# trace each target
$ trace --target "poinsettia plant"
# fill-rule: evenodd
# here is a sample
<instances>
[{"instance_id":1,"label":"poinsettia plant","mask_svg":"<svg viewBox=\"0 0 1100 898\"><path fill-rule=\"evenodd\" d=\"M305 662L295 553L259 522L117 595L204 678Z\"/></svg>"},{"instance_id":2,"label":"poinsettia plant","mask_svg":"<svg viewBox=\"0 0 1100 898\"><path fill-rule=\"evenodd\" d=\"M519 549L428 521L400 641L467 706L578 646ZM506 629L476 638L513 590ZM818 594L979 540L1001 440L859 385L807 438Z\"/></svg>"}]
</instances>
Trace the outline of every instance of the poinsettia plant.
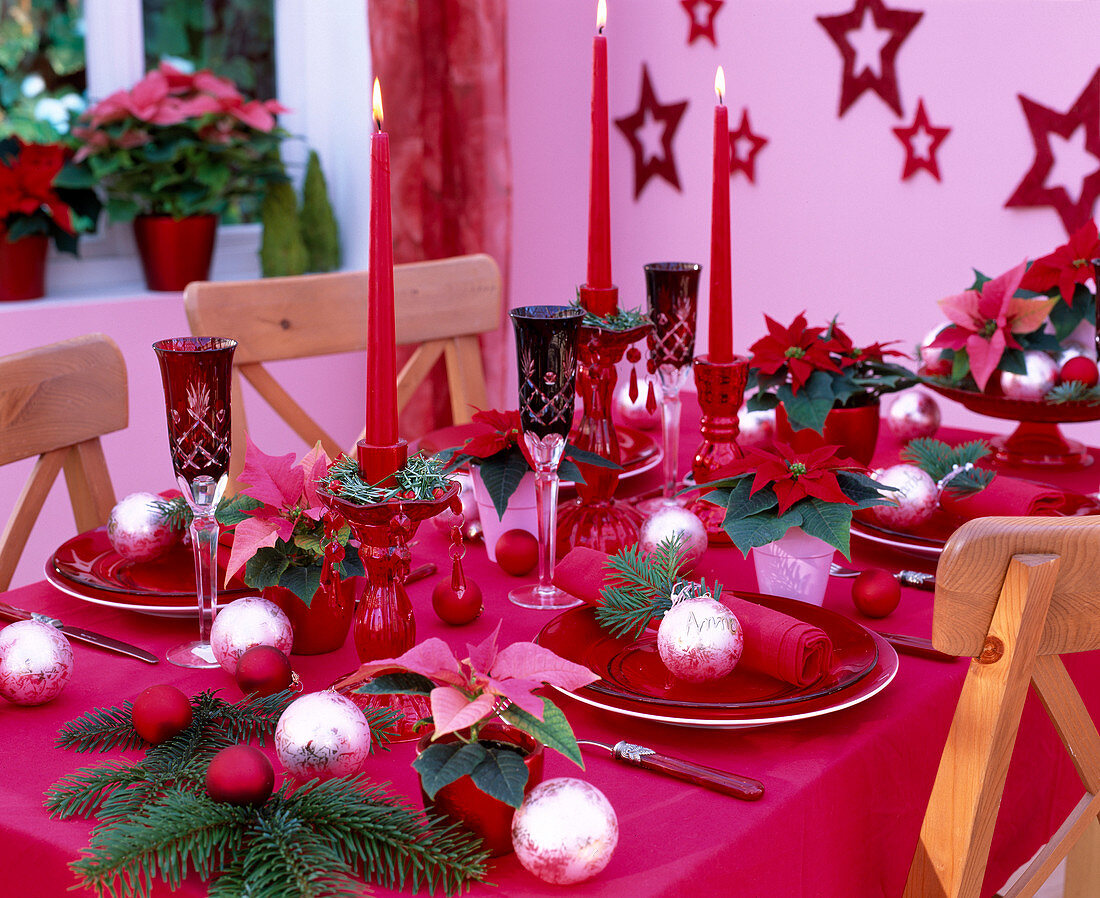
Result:
<instances>
[{"instance_id":1,"label":"poinsettia plant","mask_svg":"<svg viewBox=\"0 0 1100 898\"><path fill-rule=\"evenodd\" d=\"M888 348L890 343L875 343L858 347L834 319L826 325L809 327L804 311L786 328L765 314L768 333L751 346L749 387L757 389L746 405L753 411L770 410L782 405L793 430L809 429L822 433L826 416L835 407L846 408L872 404L883 394L902 390L916 383L916 376L906 368L887 360L889 356L906 357L904 352Z\"/></svg>"},{"instance_id":2,"label":"poinsettia plant","mask_svg":"<svg viewBox=\"0 0 1100 898\"><path fill-rule=\"evenodd\" d=\"M327 569L340 578L364 575L364 569L346 521L326 510L317 497L318 483L329 469L329 460L318 444L297 464L293 453L281 456L268 456L248 439L244 468L238 479L247 486L233 497L220 503L216 515L219 524L233 528L233 542L226 573L226 582L243 567L245 584L256 589L277 586L289 589L309 607Z\"/></svg>"},{"instance_id":3,"label":"poinsettia plant","mask_svg":"<svg viewBox=\"0 0 1100 898\"><path fill-rule=\"evenodd\" d=\"M85 111L72 133L82 144L75 158L88 161L89 175L79 186L99 185L106 191L108 214L112 220L129 221L139 214L171 215L175 218L224 212L238 198L262 195L265 185L286 180L278 149L287 133L277 126L276 115L287 110L275 100L246 99L233 82L205 70L190 74L164 63L148 73L132 89L117 91Z\"/></svg>"},{"instance_id":4,"label":"poinsettia plant","mask_svg":"<svg viewBox=\"0 0 1100 898\"><path fill-rule=\"evenodd\" d=\"M52 238L58 250L76 254L79 234L94 230L101 207L100 201L90 188L70 188L58 185L67 169L76 169L71 152L60 143L42 144L26 143L16 136L0 140L0 220L8 241L13 242L30 235L44 234Z\"/></svg>"},{"instance_id":5,"label":"poinsettia plant","mask_svg":"<svg viewBox=\"0 0 1100 898\"><path fill-rule=\"evenodd\" d=\"M1018 295L1044 295L1058 300L1051 309L1049 318L1057 339L1063 344L1083 322L1094 325L1096 320L1095 273L1100 260L1100 237L1096 223L1090 220L1072 234L1065 244L1030 264L1021 282ZM1094 285L1090 290L1089 281Z\"/></svg>"},{"instance_id":6,"label":"poinsettia plant","mask_svg":"<svg viewBox=\"0 0 1100 898\"><path fill-rule=\"evenodd\" d=\"M518 410L491 410L475 412L471 420L480 427L479 431L461 446L443 450L437 456L445 465L446 471L452 471L465 464L477 465L484 486L492 501L499 517L503 517L509 500L525 474L535 470L535 465L523 440L521 418ZM619 469L619 465L601 456L567 442L558 470L560 479L581 483L586 482L577 462L599 467Z\"/></svg>"},{"instance_id":7,"label":"poinsettia plant","mask_svg":"<svg viewBox=\"0 0 1100 898\"><path fill-rule=\"evenodd\" d=\"M599 679L590 669L569 661L532 642L517 642L498 650L499 622L494 632L477 646L467 645L467 656L461 661L442 639L431 637L397 658L366 662L354 676L362 681L353 691L368 695L410 694L428 697L433 727L430 745L413 761L425 791L433 799L438 790L467 773L481 791L517 809L522 804L528 773L521 755L511 746L478 739L481 728L495 717L523 731L543 745L553 748L583 768L579 747L565 715L550 699L536 695L534 690L548 684L571 692ZM448 734L454 734L453 741L437 741Z\"/></svg>"},{"instance_id":8,"label":"poinsettia plant","mask_svg":"<svg viewBox=\"0 0 1100 898\"><path fill-rule=\"evenodd\" d=\"M846 458L838 458L836 446L825 446L807 453L799 453L778 440L771 449L748 447L745 456L722 469L716 479L696 489L706 489L703 499L726 510L722 528L746 557L751 548L774 542L795 526L831 545L848 557L850 552L850 530L853 512L892 502L882 492L894 489L879 484L870 477L866 468Z\"/></svg>"}]
</instances>

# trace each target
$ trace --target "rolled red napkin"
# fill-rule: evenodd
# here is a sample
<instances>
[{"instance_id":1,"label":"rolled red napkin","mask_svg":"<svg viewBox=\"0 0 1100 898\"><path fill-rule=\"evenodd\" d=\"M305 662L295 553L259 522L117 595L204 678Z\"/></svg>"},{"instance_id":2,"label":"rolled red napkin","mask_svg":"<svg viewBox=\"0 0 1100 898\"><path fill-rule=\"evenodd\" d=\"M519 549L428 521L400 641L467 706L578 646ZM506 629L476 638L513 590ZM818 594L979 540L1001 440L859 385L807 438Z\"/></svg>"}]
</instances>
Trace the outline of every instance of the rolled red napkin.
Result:
<instances>
[{"instance_id":1,"label":"rolled red napkin","mask_svg":"<svg viewBox=\"0 0 1100 898\"><path fill-rule=\"evenodd\" d=\"M746 668L801 687L809 686L832 668L832 647L830 638L824 631L790 616L738 598L724 592L721 600L737 617L744 633L744 647L739 666ZM601 591L612 575L607 566L608 554L585 547L575 547L556 564L553 580L556 586L593 606L601 604Z\"/></svg>"},{"instance_id":2,"label":"rolled red napkin","mask_svg":"<svg viewBox=\"0 0 1100 898\"><path fill-rule=\"evenodd\" d=\"M941 505L944 510L965 520L988 516L1055 516L1066 511L1066 497L1064 492L1054 487L1028 481L998 473L986 488L974 493L961 495L945 492L941 498Z\"/></svg>"}]
</instances>

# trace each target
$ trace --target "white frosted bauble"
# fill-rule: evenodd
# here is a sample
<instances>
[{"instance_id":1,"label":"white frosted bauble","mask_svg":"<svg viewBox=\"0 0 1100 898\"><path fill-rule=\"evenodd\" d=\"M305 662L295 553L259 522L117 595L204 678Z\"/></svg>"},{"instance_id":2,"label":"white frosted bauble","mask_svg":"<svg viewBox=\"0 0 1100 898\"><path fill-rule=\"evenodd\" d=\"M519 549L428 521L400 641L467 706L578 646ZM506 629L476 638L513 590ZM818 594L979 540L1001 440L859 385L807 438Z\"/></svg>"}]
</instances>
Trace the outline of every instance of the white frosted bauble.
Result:
<instances>
[{"instance_id":1,"label":"white frosted bauble","mask_svg":"<svg viewBox=\"0 0 1100 898\"><path fill-rule=\"evenodd\" d=\"M940 427L941 415L939 406L934 398L920 390L910 389L897 394L888 407L885 414L887 428L899 441L906 442L919 438L933 437Z\"/></svg>"},{"instance_id":2,"label":"white frosted bauble","mask_svg":"<svg viewBox=\"0 0 1100 898\"><path fill-rule=\"evenodd\" d=\"M280 718L275 731L275 748L280 761L289 774L300 780L329 778L353 775L361 769L370 751L371 731L367 719L354 701L331 691L304 694L289 705Z\"/></svg>"},{"instance_id":3,"label":"white frosted bauble","mask_svg":"<svg viewBox=\"0 0 1100 898\"><path fill-rule=\"evenodd\" d=\"M739 446L743 448L751 447L766 448L774 442L775 434L775 410L749 411L743 408L738 414L739 431L736 441Z\"/></svg>"},{"instance_id":4,"label":"white frosted bauble","mask_svg":"<svg viewBox=\"0 0 1100 898\"><path fill-rule=\"evenodd\" d=\"M653 383L657 405L652 413L646 407L650 386L649 378L638 380L638 398L631 401L629 393L629 376L622 378L613 395L613 409L616 420L629 427L641 430L651 430L661 427L660 396L659 384Z\"/></svg>"},{"instance_id":5,"label":"white frosted bauble","mask_svg":"<svg viewBox=\"0 0 1100 898\"><path fill-rule=\"evenodd\" d=\"M157 558L180 539L180 534L171 528L165 520L160 505L165 500L149 492L135 492L125 497L113 507L109 515L107 526L108 539L117 553L127 560L135 562L146 562Z\"/></svg>"},{"instance_id":6,"label":"white frosted bauble","mask_svg":"<svg viewBox=\"0 0 1100 898\"><path fill-rule=\"evenodd\" d=\"M237 599L220 608L211 628L210 641L215 657L224 670L235 675L239 657L249 649L258 645L273 645L289 658L293 643L293 630L289 619L279 606L258 596L249 596Z\"/></svg>"},{"instance_id":7,"label":"white frosted bauble","mask_svg":"<svg viewBox=\"0 0 1100 898\"><path fill-rule=\"evenodd\" d=\"M1079 354L1084 355L1095 361L1097 360L1096 336L1096 329L1091 320L1086 317L1082 319L1075 329L1062 341L1063 352L1074 350Z\"/></svg>"},{"instance_id":8,"label":"white frosted bauble","mask_svg":"<svg viewBox=\"0 0 1100 898\"><path fill-rule=\"evenodd\" d=\"M479 513L473 486L472 476L464 471L457 471L447 475L451 479L459 483L460 489L458 496L461 503L463 527L479 521ZM458 522L458 516L448 507L431 520L437 529L449 535L450 531Z\"/></svg>"},{"instance_id":9,"label":"white frosted bauble","mask_svg":"<svg viewBox=\"0 0 1100 898\"><path fill-rule=\"evenodd\" d=\"M874 472L873 478L882 485L894 487L898 491L884 492L883 496L897 504L875 506L870 509L871 516L884 526L894 529L910 529L926 522L932 517L938 506L939 495L937 486L929 474L919 467L911 464L899 464Z\"/></svg>"},{"instance_id":10,"label":"white frosted bauble","mask_svg":"<svg viewBox=\"0 0 1100 898\"><path fill-rule=\"evenodd\" d=\"M724 605L710 597L686 599L676 602L664 616L658 629L656 644L661 660L672 674L678 678L692 682L704 682L724 677L735 668L741 656L744 644L743 631L735 615Z\"/></svg>"},{"instance_id":11,"label":"white frosted bauble","mask_svg":"<svg viewBox=\"0 0 1100 898\"><path fill-rule=\"evenodd\" d=\"M1029 401L1040 401L1057 384L1059 373L1059 366L1050 356L1043 352L1031 351L1024 354L1026 373L1020 374L1002 371L1000 380L1002 391L1006 398Z\"/></svg>"},{"instance_id":12,"label":"white frosted bauble","mask_svg":"<svg viewBox=\"0 0 1100 898\"><path fill-rule=\"evenodd\" d=\"M690 572L698 562L707 548L708 539L705 527L699 517L689 510L679 506L666 506L660 508L644 521L639 532L639 547L645 554L653 554L661 542L679 533L684 554L683 573Z\"/></svg>"},{"instance_id":13,"label":"white frosted bauble","mask_svg":"<svg viewBox=\"0 0 1100 898\"><path fill-rule=\"evenodd\" d=\"M940 362L943 350L939 348L931 348L930 344L937 338L942 331L951 326L951 322L942 322L930 330L921 341L918 347L920 366L924 369L930 369L934 373L938 373L937 366Z\"/></svg>"},{"instance_id":14,"label":"white frosted bauble","mask_svg":"<svg viewBox=\"0 0 1100 898\"><path fill-rule=\"evenodd\" d=\"M617 845L619 833L617 817L610 803L599 789L580 779L562 777L545 781L531 789L520 808L515 813L512 824L512 841L517 858L524 868L543 881L560 885L574 884L592 878L607 866Z\"/></svg>"},{"instance_id":15,"label":"white frosted bauble","mask_svg":"<svg viewBox=\"0 0 1100 898\"><path fill-rule=\"evenodd\" d=\"M55 627L37 620L26 620L10 624L0 631L0 695L18 705L38 705L52 700L62 691L72 675L74 656L67 638Z\"/></svg>"}]
</instances>

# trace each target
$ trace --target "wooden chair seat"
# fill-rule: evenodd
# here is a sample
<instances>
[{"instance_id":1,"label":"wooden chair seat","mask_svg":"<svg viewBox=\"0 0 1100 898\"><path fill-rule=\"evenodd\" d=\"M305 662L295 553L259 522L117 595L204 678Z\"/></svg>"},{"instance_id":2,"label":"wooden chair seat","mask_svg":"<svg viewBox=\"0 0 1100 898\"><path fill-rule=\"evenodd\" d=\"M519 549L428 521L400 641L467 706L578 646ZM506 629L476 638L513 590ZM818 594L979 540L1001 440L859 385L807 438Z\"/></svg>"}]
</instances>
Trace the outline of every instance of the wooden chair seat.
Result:
<instances>
[{"instance_id":1,"label":"wooden chair seat","mask_svg":"<svg viewBox=\"0 0 1100 898\"><path fill-rule=\"evenodd\" d=\"M232 282L194 282L185 289L184 303L192 333L231 337L239 343L234 359L233 408L233 456L230 468L231 488L242 467L247 428L240 380L243 376L308 446L319 442L331 458L344 450L263 367L266 362L365 351L368 272L357 271ZM487 392L478 335L496 330L500 321L502 298L499 270L491 257L481 254L395 266L396 343L418 346L397 377L398 408L402 409L442 355L445 362L454 423L468 423L475 408L487 407Z\"/></svg>"},{"instance_id":2,"label":"wooden chair seat","mask_svg":"<svg viewBox=\"0 0 1100 898\"><path fill-rule=\"evenodd\" d=\"M932 641L938 650L972 658L947 738L904 894L905 898L970 898L980 893L1009 762L1029 685L1035 688L1084 785L1084 796L1066 821L1004 896L1031 896L1083 836L1085 848L1075 851L1075 868L1087 871L1088 883L1067 874L1067 895L1099 895L1094 853L1100 808L1100 736L1059 655L1100 649L1100 518L984 518L966 523L949 540L938 563Z\"/></svg>"},{"instance_id":3,"label":"wooden chair seat","mask_svg":"<svg viewBox=\"0 0 1100 898\"><path fill-rule=\"evenodd\" d=\"M99 437L128 426L127 381L124 359L116 344L106 335L93 334L0 358L0 466L28 458L38 457L0 537L0 590L7 589L32 529L56 477L63 469L78 532L105 524L116 500Z\"/></svg>"}]
</instances>

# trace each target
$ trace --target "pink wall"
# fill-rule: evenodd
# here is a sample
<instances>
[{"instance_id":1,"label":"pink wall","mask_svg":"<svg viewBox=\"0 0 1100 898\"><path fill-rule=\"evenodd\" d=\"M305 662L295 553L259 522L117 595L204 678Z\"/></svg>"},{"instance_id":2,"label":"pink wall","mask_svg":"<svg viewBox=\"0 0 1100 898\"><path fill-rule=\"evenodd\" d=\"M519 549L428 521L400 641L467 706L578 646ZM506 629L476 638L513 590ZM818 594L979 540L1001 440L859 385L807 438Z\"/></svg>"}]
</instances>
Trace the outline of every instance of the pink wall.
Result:
<instances>
[{"instance_id":1,"label":"pink wall","mask_svg":"<svg viewBox=\"0 0 1100 898\"><path fill-rule=\"evenodd\" d=\"M747 105L754 130L771 141L756 157L756 184L737 174L732 183L735 348L743 350L763 332L762 310L785 323L804 308L821 323L836 312L858 342L899 338L908 349L941 319L935 300L968 287L973 266L995 275L1024 259L1049 252L1067 236L1052 209L1004 209L1004 203L1031 165L1035 153L1016 93L1063 112L1070 108L1096 70L1100 5L1094 3L886 0L889 8L924 9L924 15L897 55L903 119L868 91L838 120L841 56L814 16L848 12L854 0L728 0L716 17L718 48L703 39L687 45L688 16L674 0L607 0L611 118L622 118L638 107L642 64L647 64L659 102L690 101L673 142L682 193L663 180L651 179L635 203L629 143L611 126L613 268L624 306L644 305L643 263L662 260L708 261L714 69L724 65L732 127ZM543 0L516 0L509 6L512 146L515 176L512 304L569 301L585 270L589 91L595 2L548 3ZM902 182L903 148L890 128L910 124L920 97L933 124L953 129L938 152L942 183L923 171ZM941 399L945 419L994 429L1005 425L977 418ZM1068 435L1100 443L1100 426L1072 425Z\"/></svg>"}]
</instances>

